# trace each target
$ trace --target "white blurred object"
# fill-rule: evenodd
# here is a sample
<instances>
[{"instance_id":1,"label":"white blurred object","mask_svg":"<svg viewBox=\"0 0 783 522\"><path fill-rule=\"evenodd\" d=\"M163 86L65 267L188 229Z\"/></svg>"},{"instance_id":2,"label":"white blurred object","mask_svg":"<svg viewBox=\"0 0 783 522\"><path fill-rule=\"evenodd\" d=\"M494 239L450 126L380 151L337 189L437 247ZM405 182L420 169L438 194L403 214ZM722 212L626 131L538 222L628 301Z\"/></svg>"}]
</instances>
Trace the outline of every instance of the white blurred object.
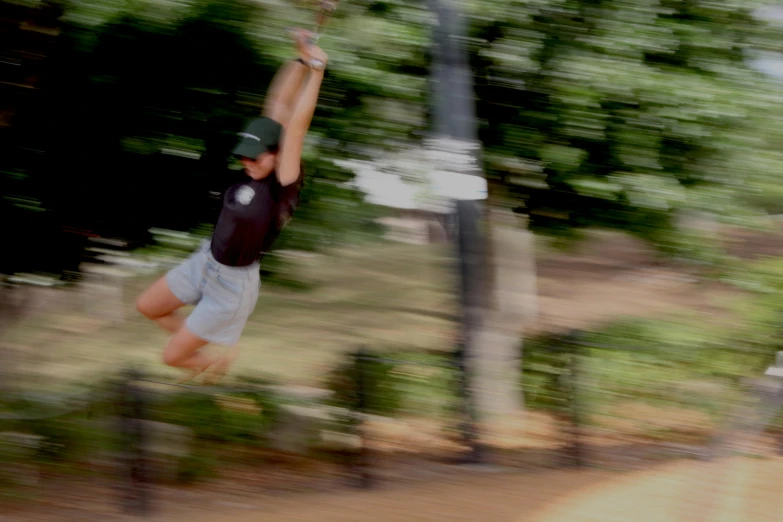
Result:
<instances>
[{"instance_id":1,"label":"white blurred object","mask_svg":"<svg viewBox=\"0 0 783 522\"><path fill-rule=\"evenodd\" d=\"M354 172L357 177L349 184L367 194L369 202L384 206L407 209L417 209L444 214L453 212L453 200L485 200L488 195L488 186L477 164L476 155L479 145L471 142L444 138L426 140L423 147L409 148L393 153L374 153L375 161L336 161L335 163Z\"/></svg>"},{"instance_id":2,"label":"white blurred object","mask_svg":"<svg viewBox=\"0 0 783 522\"><path fill-rule=\"evenodd\" d=\"M783 351L779 351L776 355L776 360L774 366L770 366L765 373L765 375L770 376L779 377L783 377Z\"/></svg>"},{"instance_id":3,"label":"white blurred object","mask_svg":"<svg viewBox=\"0 0 783 522\"><path fill-rule=\"evenodd\" d=\"M419 245L423 245L429 243L429 232L428 223L422 220L390 217L377 219L377 222L384 226L388 231L385 237L389 240L408 244Z\"/></svg>"}]
</instances>

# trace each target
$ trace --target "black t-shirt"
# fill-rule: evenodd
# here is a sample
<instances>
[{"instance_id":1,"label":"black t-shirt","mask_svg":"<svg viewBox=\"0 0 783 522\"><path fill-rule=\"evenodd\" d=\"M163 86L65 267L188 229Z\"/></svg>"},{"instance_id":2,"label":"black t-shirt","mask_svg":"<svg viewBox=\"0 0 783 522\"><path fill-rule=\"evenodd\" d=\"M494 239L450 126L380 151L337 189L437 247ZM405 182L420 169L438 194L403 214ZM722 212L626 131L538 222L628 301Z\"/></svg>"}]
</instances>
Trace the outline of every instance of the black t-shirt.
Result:
<instances>
[{"instance_id":1,"label":"black t-shirt","mask_svg":"<svg viewBox=\"0 0 783 522\"><path fill-rule=\"evenodd\" d=\"M222 207L216 223L212 239L211 250L213 256L219 263L230 266L247 266L260 259L264 250L269 247L269 239L277 236L278 204L279 183L274 172L262 180L255 180L243 172L236 177L232 176L232 181L237 180L224 191L222 197Z\"/></svg>"}]
</instances>

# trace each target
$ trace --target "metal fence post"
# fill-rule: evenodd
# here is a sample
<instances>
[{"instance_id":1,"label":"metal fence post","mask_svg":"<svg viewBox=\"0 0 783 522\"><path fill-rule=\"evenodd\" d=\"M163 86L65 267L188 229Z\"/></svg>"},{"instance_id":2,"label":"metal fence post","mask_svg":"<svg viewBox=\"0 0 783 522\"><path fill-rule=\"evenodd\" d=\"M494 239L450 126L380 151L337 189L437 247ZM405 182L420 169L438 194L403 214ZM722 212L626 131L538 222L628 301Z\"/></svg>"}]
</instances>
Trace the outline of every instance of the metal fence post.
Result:
<instances>
[{"instance_id":1,"label":"metal fence post","mask_svg":"<svg viewBox=\"0 0 783 522\"><path fill-rule=\"evenodd\" d=\"M355 410L356 414L355 429L360 441L360 446L355 456L353 465L357 480L357 486L361 488L370 488L372 484L371 464L366 437L365 419L369 409L369 392L368 387L372 378L369 367L372 360L372 356L366 347L362 347L354 354L355 396Z\"/></svg>"},{"instance_id":2,"label":"metal fence post","mask_svg":"<svg viewBox=\"0 0 783 522\"><path fill-rule=\"evenodd\" d=\"M142 421L145 415L145 403L142 391L137 383L141 376L136 369L127 369L123 373L119 388L118 399L120 455L121 455L122 503L124 510L135 515L144 516L148 515L151 511L149 464L145 451L145 435L144 426Z\"/></svg>"},{"instance_id":3,"label":"metal fence post","mask_svg":"<svg viewBox=\"0 0 783 522\"><path fill-rule=\"evenodd\" d=\"M570 465L581 468L584 464L584 448L581 440L583 420L581 389L580 384L582 356L582 349L579 343L579 337L578 333L571 333L566 341L569 367L566 382L566 395L568 403L568 429L566 451Z\"/></svg>"},{"instance_id":4,"label":"metal fence post","mask_svg":"<svg viewBox=\"0 0 783 522\"><path fill-rule=\"evenodd\" d=\"M472 397L466 359L465 346L464 342L459 342L454 357L457 374L457 393L460 400L460 412L462 417L460 427L463 443L469 448L467 453L459 460L458 464L482 464L485 459L485 451L480 441L477 414Z\"/></svg>"}]
</instances>

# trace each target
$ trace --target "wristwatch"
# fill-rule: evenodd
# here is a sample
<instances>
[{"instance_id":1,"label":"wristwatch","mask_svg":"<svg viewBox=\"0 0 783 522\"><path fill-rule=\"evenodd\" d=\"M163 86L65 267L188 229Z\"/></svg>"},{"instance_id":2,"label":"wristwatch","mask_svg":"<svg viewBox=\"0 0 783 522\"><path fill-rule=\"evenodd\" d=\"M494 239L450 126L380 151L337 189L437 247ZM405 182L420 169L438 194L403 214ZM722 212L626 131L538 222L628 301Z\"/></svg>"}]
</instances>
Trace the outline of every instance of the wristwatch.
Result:
<instances>
[{"instance_id":1,"label":"wristwatch","mask_svg":"<svg viewBox=\"0 0 783 522\"><path fill-rule=\"evenodd\" d=\"M301 57L294 60L308 67L318 71L324 71L325 67L324 63L316 59L310 62L311 63L305 62Z\"/></svg>"}]
</instances>

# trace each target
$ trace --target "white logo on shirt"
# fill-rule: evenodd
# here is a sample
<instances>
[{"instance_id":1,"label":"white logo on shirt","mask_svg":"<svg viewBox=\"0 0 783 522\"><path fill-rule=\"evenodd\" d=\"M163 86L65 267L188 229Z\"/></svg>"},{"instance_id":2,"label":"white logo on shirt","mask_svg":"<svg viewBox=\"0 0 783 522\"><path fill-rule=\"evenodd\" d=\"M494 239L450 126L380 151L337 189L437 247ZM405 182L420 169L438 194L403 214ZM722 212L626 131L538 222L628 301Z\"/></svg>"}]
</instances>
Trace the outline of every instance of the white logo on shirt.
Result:
<instances>
[{"instance_id":1,"label":"white logo on shirt","mask_svg":"<svg viewBox=\"0 0 783 522\"><path fill-rule=\"evenodd\" d=\"M252 139L260 142L260 138L256 136L245 132L240 132L242 133L238 133L239 136Z\"/></svg>"},{"instance_id":2,"label":"white logo on shirt","mask_svg":"<svg viewBox=\"0 0 783 522\"><path fill-rule=\"evenodd\" d=\"M250 203L253 199L255 195L255 191L250 187L246 185L244 185L238 189L236 196L237 201L242 205L246 205Z\"/></svg>"}]
</instances>

